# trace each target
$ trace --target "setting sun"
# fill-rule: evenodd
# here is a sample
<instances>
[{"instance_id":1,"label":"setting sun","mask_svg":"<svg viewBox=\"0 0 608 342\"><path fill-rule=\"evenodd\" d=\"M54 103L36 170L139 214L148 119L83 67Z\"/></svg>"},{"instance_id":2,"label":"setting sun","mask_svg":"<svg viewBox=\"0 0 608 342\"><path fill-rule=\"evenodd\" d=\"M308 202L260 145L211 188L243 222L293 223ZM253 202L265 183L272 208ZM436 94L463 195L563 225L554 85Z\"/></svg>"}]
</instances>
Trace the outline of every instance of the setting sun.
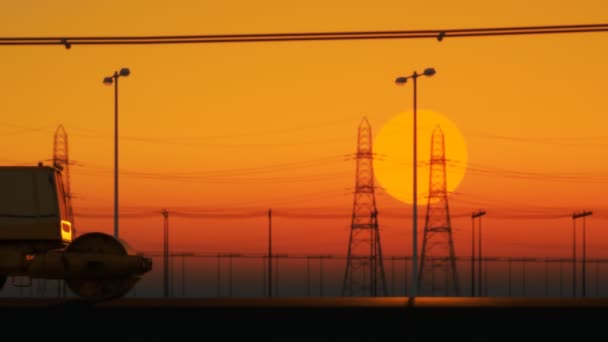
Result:
<instances>
[{"instance_id":1,"label":"setting sun","mask_svg":"<svg viewBox=\"0 0 608 342\"><path fill-rule=\"evenodd\" d=\"M388 121L379 131L375 138L373 149L379 160L374 165L375 175L380 187L393 197L408 204L412 204L412 180L413 176L412 167L412 112L398 114ZM417 182L418 190L418 205L426 205L429 186L429 163L431 151L431 138L433 130L438 126L444 133L447 181L447 189L449 193L457 189L465 174L467 162L467 150L464 138L456 125L442 114L427 110L418 110L417 118L418 150L418 178Z\"/></svg>"}]
</instances>

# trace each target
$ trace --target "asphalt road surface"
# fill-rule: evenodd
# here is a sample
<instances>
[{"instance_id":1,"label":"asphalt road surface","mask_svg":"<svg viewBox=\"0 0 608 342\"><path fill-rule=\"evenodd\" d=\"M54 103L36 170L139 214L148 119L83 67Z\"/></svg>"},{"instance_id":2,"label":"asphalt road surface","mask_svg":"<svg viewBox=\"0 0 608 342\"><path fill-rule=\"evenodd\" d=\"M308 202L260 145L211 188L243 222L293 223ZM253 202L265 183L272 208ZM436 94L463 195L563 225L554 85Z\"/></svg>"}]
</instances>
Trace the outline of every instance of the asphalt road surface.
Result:
<instances>
[{"instance_id":1,"label":"asphalt road surface","mask_svg":"<svg viewBox=\"0 0 608 342\"><path fill-rule=\"evenodd\" d=\"M78 300L6 298L0 299L0 326L5 336L16 336L30 340L40 338L84 341L90 339L99 339L121 341L125 339L175 341L183 340L212 341L351 341L355 340L374 341L389 341L413 338L453 338L458 341L462 339L515 338L574 338L578 340L594 336L604 336L608 328L608 298L531 299L527 298L417 298L413 301L403 297L381 298L127 298L97 303Z\"/></svg>"}]
</instances>

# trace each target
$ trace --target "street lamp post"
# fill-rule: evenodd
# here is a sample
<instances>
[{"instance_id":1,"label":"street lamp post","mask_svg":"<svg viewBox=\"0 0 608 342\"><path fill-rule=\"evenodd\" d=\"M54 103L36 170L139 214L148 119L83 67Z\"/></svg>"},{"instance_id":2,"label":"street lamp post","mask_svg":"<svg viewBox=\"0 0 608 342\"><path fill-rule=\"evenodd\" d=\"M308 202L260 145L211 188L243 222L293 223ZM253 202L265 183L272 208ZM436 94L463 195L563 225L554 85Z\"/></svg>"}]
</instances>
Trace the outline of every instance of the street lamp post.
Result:
<instances>
[{"instance_id":1,"label":"street lamp post","mask_svg":"<svg viewBox=\"0 0 608 342\"><path fill-rule=\"evenodd\" d=\"M113 75L103 78L103 84L110 85L114 84L115 109L114 118L115 123L114 132L114 237L117 238L119 237L118 223L118 77L125 77L130 75L130 70L127 68L122 68L118 71L115 71Z\"/></svg>"},{"instance_id":2,"label":"street lamp post","mask_svg":"<svg viewBox=\"0 0 608 342\"><path fill-rule=\"evenodd\" d=\"M413 229L412 252L412 281L411 298L415 298L417 294L417 277L418 279L417 270L417 78L420 76L433 76L436 72L434 68L426 68L420 75L415 71L410 75L396 78L395 83L398 85L402 85L406 83L409 78L413 79Z\"/></svg>"},{"instance_id":3,"label":"street lamp post","mask_svg":"<svg viewBox=\"0 0 608 342\"><path fill-rule=\"evenodd\" d=\"M573 213L572 217L573 221L573 278L573 297L577 296L576 295L576 284L577 286L576 277L576 220L580 218L584 219L583 220L583 241L582 272L582 296L585 297L586 293L586 240L585 221L585 217L592 215L592 211L583 211L579 213Z\"/></svg>"},{"instance_id":4,"label":"street lamp post","mask_svg":"<svg viewBox=\"0 0 608 342\"><path fill-rule=\"evenodd\" d=\"M482 232L481 227L481 217L487 213L481 209L478 211L472 213L473 226L472 227L472 245L471 268L472 294L473 298L475 295L475 269L474 264L475 250L474 245L475 247L474 236L475 235L474 222L475 218L477 218L479 222L478 242L479 248L478 247L479 256L478 260L479 264L479 288L478 286L480 296L483 296L481 280L482 270L482 261L481 236Z\"/></svg>"}]
</instances>

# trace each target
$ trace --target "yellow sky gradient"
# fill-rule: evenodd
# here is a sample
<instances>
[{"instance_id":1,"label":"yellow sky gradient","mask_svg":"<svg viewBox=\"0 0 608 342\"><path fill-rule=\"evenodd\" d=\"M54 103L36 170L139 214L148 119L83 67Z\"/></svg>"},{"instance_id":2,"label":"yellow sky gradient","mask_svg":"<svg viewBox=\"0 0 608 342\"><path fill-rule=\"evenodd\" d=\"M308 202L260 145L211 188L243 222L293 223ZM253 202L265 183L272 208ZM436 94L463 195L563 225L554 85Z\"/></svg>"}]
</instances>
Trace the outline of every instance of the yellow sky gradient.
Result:
<instances>
[{"instance_id":1,"label":"yellow sky gradient","mask_svg":"<svg viewBox=\"0 0 608 342\"><path fill-rule=\"evenodd\" d=\"M0 138L5 150L0 156L1 164L35 163L52 157L52 135L58 125L63 124L69 136L74 211L78 214L108 214L108 218L81 217L77 223L80 230L112 232L113 140L113 88L102 85L102 79L122 67L130 67L132 75L119 81L120 177L121 206L125 212L166 207L216 210L273 208L308 213L345 213L344 219L277 219L277 248L292 251L346 251L356 164L347 156L355 152L357 127L365 115L375 133L396 114L412 110L412 86L395 87L394 78L432 66L438 71L434 77L419 79L418 107L442 113L459 128L466 140L470 168L449 205L454 214L487 208L484 226L489 255L562 255L571 238L571 220L512 219L526 214L571 214L572 210L594 209L594 216L589 222L590 254L599 255L608 235L601 233L607 213L605 202L608 166L604 151L608 146L606 93L608 33L544 35L412 40L345 41L127 46L73 46L69 51L60 46L0 46L0 64L3 80L0 84ZM430 1L221 1L106 1L99 3L60 0L4 2L0 4L0 37L209 34L436 29L605 23L608 4L604 1ZM172 219L175 247L184 249L264 251L266 222L263 217L250 220ZM402 210L405 216L412 210L384 193L377 194L383 243L387 255L409 252L410 224L407 218L382 218L382 211ZM122 235L139 249L160 249L162 222L159 216L121 220ZM457 254L466 254L469 247L470 217L453 218Z\"/></svg>"}]
</instances>

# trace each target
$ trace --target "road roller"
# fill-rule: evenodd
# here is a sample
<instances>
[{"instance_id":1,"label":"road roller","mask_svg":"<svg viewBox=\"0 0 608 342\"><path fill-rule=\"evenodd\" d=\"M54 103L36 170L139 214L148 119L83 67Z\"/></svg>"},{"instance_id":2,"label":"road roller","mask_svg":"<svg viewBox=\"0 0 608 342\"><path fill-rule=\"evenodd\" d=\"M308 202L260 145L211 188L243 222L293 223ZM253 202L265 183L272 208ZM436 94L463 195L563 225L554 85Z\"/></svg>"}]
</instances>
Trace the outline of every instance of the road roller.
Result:
<instances>
[{"instance_id":1,"label":"road roller","mask_svg":"<svg viewBox=\"0 0 608 342\"><path fill-rule=\"evenodd\" d=\"M106 300L119 298L128 293L144 274L152 270L152 260L140 253L136 253L125 241L101 232L87 232L76 236L68 215L69 199L65 192L60 167L40 164L32 166L0 166L0 290L8 279L19 277L29 279L30 285L32 279L47 279L64 280L68 288L81 299L92 300Z\"/></svg>"}]
</instances>

